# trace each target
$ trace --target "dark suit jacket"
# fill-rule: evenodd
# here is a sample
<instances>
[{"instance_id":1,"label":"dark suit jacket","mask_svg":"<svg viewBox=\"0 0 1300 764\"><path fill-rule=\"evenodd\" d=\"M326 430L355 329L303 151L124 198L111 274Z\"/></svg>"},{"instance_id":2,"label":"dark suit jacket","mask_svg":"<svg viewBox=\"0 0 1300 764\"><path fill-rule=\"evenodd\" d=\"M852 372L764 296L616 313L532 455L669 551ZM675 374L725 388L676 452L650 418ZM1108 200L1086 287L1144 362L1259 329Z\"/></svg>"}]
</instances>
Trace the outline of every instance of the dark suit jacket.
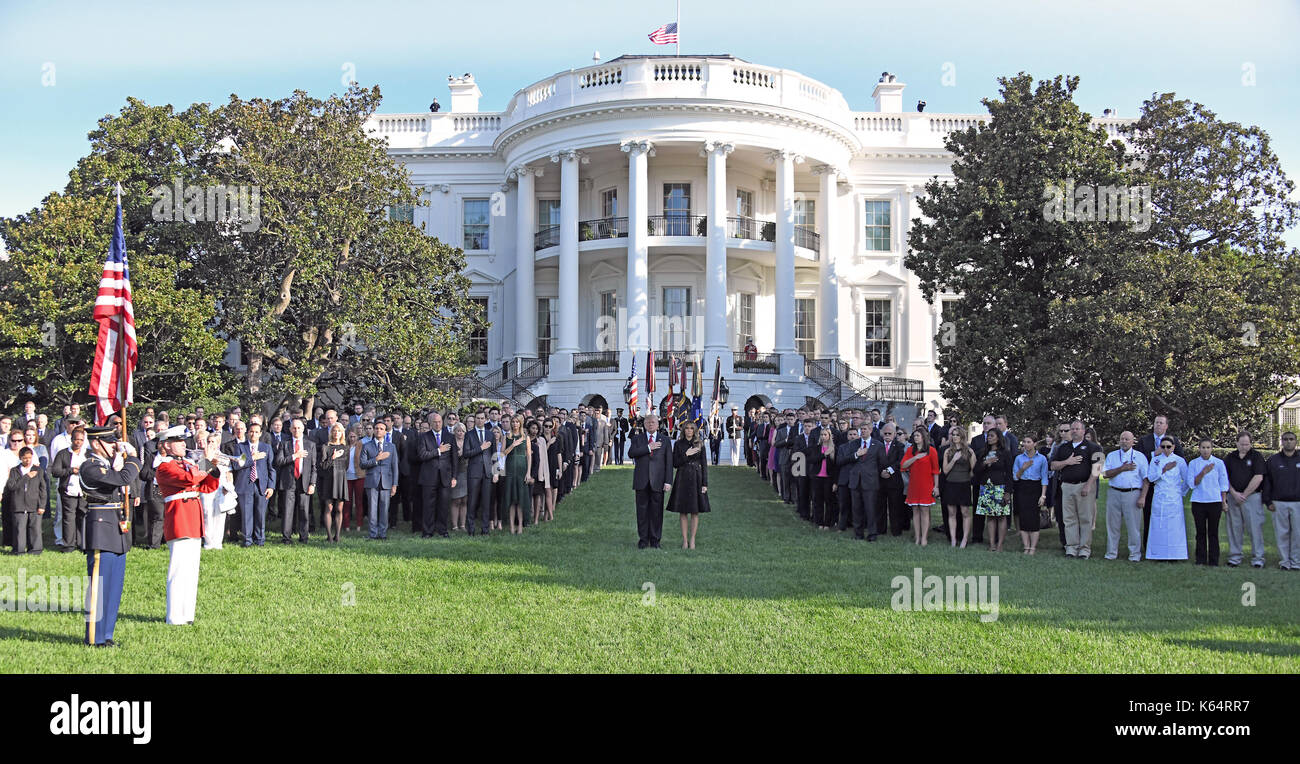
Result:
<instances>
[{"instance_id":1,"label":"dark suit jacket","mask_svg":"<svg viewBox=\"0 0 1300 764\"><path fill-rule=\"evenodd\" d=\"M491 478L492 470L492 462L495 452L497 440L496 433L492 428L484 426L484 440L479 439L477 430L472 428L468 429L464 438L464 444L460 459L466 462L466 477L470 479L477 478ZM488 451L483 451L482 446L483 442L490 444Z\"/></svg>"},{"instance_id":2,"label":"dark suit jacket","mask_svg":"<svg viewBox=\"0 0 1300 764\"><path fill-rule=\"evenodd\" d=\"M673 476L672 442L664 431L660 430L655 433L655 440L661 444L654 452L649 449L649 435L643 432L634 434L631 439L628 454L634 461L633 490L642 490L663 491L664 484L671 484Z\"/></svg>"},{"instance_id":3,"label":"dark suit jacket","mask_svg":"<svg viewBox=\"0 0 1300 764\"><path fill-rule=\"evenodd\" d=\"M278 490L294 490L306 493L307 487L315 485L317 477L318 448L313 440L305 435L302 442L303 449L309 453L301 460L301 474L295 484L294 471L294 445L292 436L283 440L276 454L275 463L278 474Z\"/></svg>"},{"instance_id":4,"label":"dark suit jacket","mask_svg":"<svg viewBox=\"0 0 1300 764\"><path fill-rule=\"evenodd\" d=\"M59 452L50 465L50 475L57 479L59 492L66 494L69 481L72 475L71 468L71 463L72 453L71 448L65 448Z\"/></svg>"},{"instance_id":5,"label":"dark suit jacket","mask_svg":"<svg viewBox=\"0 0 1300 764\"><path fill-rule=\"evenodd\" d=\"M907 445L895 442L881 445L881 454L877 473L891 467L895 472L888 478L880 478L880 486L881 490L902 490L901 462Z\"/></svg>"},{"instance_id":6,"label":"dark suit jacket","mask_svg":"<svg viewBox=\"0 0 1300 764\"><path fill-rule=\"evenodd\" d=\"M777 429L773 444L778 451L778 465L784 469L790 462L794 440L797 431L794 426L782 425Z\"/></svg>"},{"instance_id":7,"label":"dark suit jacket","mask_svg":"<svg viewBox=\"0 0 1300 764\"><path fill-rule=\"evenodd\" d=\"M409 436L413 433L408 430L393 430L390 434L390 438L393 442L397 456L398 472L400 476L405 476L409 474L409 458L408 449L414 445L414 441Z\"/></svg>"},{"instance_id":8,"label":"dark suit jacket","mask_svg":"<svg viewBox=\"0 0 1300 764\"><path fill-rule=\"evenodd\" d=\"M4 505L6 513L34 513L39 509L49 509L47 476L34 460L32 466L38 473L36 477L28 477L31 468L24 469L20 463L11 469L4 490Z\"/></svg>"},{"instance_id":9,"label":"dark suit jacket","mask_svg":"<svg viewBox=\"0 0 1300 764\"><path fill-rule=\"evenodd\" d=\"M275 452L270 445L261 442L253 444L232 441L222 448L223 452L232 457L247 456L247 463L243 468L238 467L237 462L232 462L232 477L237 494L252 491L263 493L276 487L277 475ZM254 453L263 453L267 455L262 459L257 460L258 478L255 485L251 480ZM288 473L292 475L291 465Z\"/></svg>"},{"instance_id":10,"label":"dark suit jacket","mask_svg":"<svg viewBox=\"0 0 1300 764\"><path fill-rule=\"evenodd\" d=\"M836 484L857 490L876 490L879 486L879 473L883 467L883 447L879 441L867 438L868 452L860 457L855 455L863 440L849 440L839 446L836 452L836 462L839 468Z\"/></svg>"},{"instance_id":11,"label":"dark suit jacket","mask_svg":"<svg viewBox=\"0 0 1300 764\"><path fill-rule=\"evenodd\" d=\"M1139 439L1135 447L1140 452L1150 460L1152 456L1158 449L1158 445L1153 432L1149 432ZM1176 455L1186 458L1186 456L1183 452L1180 440L1171 433L1166 432L1166 436L1170 437L1174 442L1175 447L1174 451Z\"/></svg>"},{"instance_id":12,"label":"dark suit jacket","mask_svg":"<svg viewBox=\"0 0 1300 764\"><path fill-rule=\"evenodd\" d=\"M439 445L437 437L433 431L422 434L417 445L417 460L420 464L418 479L420 485L440 485L448 488L457 474L460 455L457 450L451 430L444 426L441 432L442 444L447 444L451 447L444 453L439 453Z\"/></svg>"}]
</instances>

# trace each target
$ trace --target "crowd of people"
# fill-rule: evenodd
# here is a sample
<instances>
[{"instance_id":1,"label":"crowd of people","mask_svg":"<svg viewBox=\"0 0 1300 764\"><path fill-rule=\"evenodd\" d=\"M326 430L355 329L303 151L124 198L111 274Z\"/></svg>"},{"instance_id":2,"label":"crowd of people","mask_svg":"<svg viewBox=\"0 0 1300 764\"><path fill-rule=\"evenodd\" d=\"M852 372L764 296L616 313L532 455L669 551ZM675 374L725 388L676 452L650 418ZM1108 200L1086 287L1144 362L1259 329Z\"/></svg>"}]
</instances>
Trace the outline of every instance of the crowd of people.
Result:
<instances>
[{"instance_id":1,"label":"crowd of people","mask_svg":"<svg viewBox=\"0 0 1300 764\"><path fill-rule=\"evenodd\" d=\"M1196 540L1192 556L1196 564L1214 566L1220 563L1220 524L1226 515L1229 566L1243 565L1245 541L1250 540L1250 566L1265 567L1264 526L1272 514L1280 569L1300 571L1300 456L1294 432L1282 433L1280 450L1266 457L1253 446L1251 434L1242 431L1225 459L1214 455L1214 442L1199 438L1194 456L1187 455L1164 415L1154 417L1151 431L1139 437L1125 430L1110 452L1101 446L1094 430L1079 420L1060 423L1054 432L1018 435L1010 430L1005 416L983 416L980 433L969 439L966 425L939 425L936 410L914 420L909 430L879 411L783 410L756 408L746 413L742 424L744 459L803 518L823 530L853 531L853 538L873 541L883 534L910 532L914 543L927 546L930 532L940 533L954 548L985 542L991 551L1002 551L1008 530L1018 529L1024 554L1036 554L1042 529L1056 524L1065 557L1089 559L1099 515L1104 521L1107 559L1118 559L1123 538L1128 561L1189 559L1184 499L1189 493ZM931 513L939 505L942 523L931 529ZM1105 507L1099 507L1101 477L1107 482Z\"/></svg>"},{"instance_id":2,"label":"crowd of people","mask_svg":"<svg viewBox=\"0 0 1300 764\"><path fill-rule=\"evenodd\" d=\"M1008 532L1018 531L1024 554L1036 554L1042 529L1056 525L1066 557L1089 559L1098 518L1104 518L1106 559L1118 559L1123 539L1128 560L1189 560L1213 567L1220 563L1219 525L1226 516L1229 567L1248 562L1257 569L1266 565L1264 527L1272 514L1280 568L1300 571L1300 453L1295 432L1282 433L1280 450L1266 457L1243 431L1224 458L1215 455L1212 440L1201 438L1192 457L1161 415L1140 438L1126 430L1108 452L1084 421L1061 422L1054 432L1016 435L1003 416L985 416L973 438L965 425L940 425L935 410L905 427L880 411L758 408L709 420L660 423L659 416L629 417L600 406L516 410L509 401L458 412L379 412L359 403L343 414L331 407L244 418L241 408L209 413L200 407L180 415L148 407L121 443L117 421L93 428L73 403L53 422L29 400L19 416L0 415L3 542L15 554L41 554L46 517L60 551L84 550L99 612L87 620L87 644L110 646L130 546L169 547L167 623L193 623L200 549L265 545L270 521L278 518L282 544L307 543L313 534L329 544L352 532L380 542L401 522L425 538L524 531L554 518L557 505L603 467L632 460L639 549L661 547L664 506L680 515L683 550L695 548L700 515L709 512L708 469L726 452L733 467L743 461L804 519L823 531L847 532L864 541L907 532L923 547L936 532L957 548L980 542L1001 552ZM1190 555L1184 501L1189 494L1196 535ZM940 506L942 523L931 529L934 505ZM1098 506L1103 478L1107 485L1105 507Z\"/></svg>"},{"instance_id":3,"label":"crowd of people","mask_svg":"<svg viewBox=\"0 0 1300 764\"><path fill-rule=\"evenodd\" d=\"M180 416L147 407L127 437L142 464L128 488L135 544L157 549L166 541L165 496L156 479L156 468L164 458L161 435L176 426L184 427L185 458L201 473L216 469L218 489L200 496L204 512L202 539L205 550L236 542L245 547L265 545L269 521L279 520L281 543L307 543L313 534L330 544L351 533L386 540L390 527L405 522L420 536L485 535L495 530L515 533L553 519L557 504L605 464L621 463L630 426L624 416L621 431L607 409L587 406L516 411L510 402L482 407L462 418L458 412L382 413L358 403L342 415L333 407L317 407L309 418L294 410L277 416L245 415L239 407L209 414L201 406ZM28 401L22 414L0 418L7 448L0 452L4 541L15 553L42 553L42 524L48 515L58 551L84 550L85 494L77 475L91 452L80 407L73 403L53 422Z\"/></svg>"}]
</instances>

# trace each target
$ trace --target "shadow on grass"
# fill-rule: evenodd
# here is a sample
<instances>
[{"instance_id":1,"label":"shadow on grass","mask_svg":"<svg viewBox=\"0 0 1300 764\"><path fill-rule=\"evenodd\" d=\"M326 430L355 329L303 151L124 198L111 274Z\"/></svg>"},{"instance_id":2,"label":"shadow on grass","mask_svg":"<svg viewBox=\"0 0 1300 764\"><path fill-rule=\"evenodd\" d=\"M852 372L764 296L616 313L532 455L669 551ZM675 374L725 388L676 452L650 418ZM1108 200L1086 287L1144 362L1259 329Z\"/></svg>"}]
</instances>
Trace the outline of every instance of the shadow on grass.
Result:
<instances>
[{"instance_id":1,"label":"shadow on grass","mask_svg":"<svg viewBox=\"0 0 1300 764\"><path fill-rule=\"evenodd\" d=\"M1268 655L1282 657L1291 657L1300 656L1300 641L1287 643L1279 642L1203 639L1170 639L1170 643L1196 648L1211 650L1218 652L1238 654Z\"/></svg>"}]
</instances>

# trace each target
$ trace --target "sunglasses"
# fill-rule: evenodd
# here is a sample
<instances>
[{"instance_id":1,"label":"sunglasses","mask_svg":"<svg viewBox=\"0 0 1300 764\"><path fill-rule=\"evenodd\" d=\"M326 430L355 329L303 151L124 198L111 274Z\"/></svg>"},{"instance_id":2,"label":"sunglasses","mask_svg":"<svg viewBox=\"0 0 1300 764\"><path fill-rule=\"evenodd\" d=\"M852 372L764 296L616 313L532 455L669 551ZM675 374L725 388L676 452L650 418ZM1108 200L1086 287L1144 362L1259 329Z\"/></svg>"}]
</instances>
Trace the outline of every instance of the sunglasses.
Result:
<instances>
[{"instance_id":1,"label":"sunglasses","mask_svg":"<svg viewBox=\"0 0 1300 764\"><path fill-rule=\"evenodd\" d=\"M1165 450L1171 450L1173 449L1173 445L1171 444L1164 444L1160 447Z\"/></svg>"}]
</instances>

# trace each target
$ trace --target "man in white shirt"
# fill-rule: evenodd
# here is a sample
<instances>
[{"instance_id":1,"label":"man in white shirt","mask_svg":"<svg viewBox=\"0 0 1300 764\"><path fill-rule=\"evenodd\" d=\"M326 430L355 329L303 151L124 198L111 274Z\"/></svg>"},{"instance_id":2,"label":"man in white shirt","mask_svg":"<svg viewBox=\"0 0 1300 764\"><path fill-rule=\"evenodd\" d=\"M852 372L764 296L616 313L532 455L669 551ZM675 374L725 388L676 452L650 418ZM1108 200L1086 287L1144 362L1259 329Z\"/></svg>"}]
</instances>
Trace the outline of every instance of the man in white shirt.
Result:
<instances>
[{"instance_id":1,"label":"man in white shirt","mask_svg":"<svg viewBox=\"0 0 1300 764\"><path fill-rule=\"evenodd\" d=\"M1134 448L1135 438L1132 432L1126 431L1120 435L1120 448L1107 454L1104 465L1104 475L1108 482L1106 509L1107 535L1107 549L1105 559L1112 560L1117 559L1122 524L1127 526L1129 561L1140 561L1142 557L1142 517L1141 508L1149 487L1146 477L1149 465L1146 457Z\"/></svg>"},{"instance_id":2,"label":"man in white shirt","mask_svg":"<svg viewBox=\"0 0 1300 764\"><path fill-rule=\"evenodd\" d=\"M1199 442L1199 456L1189 462L1187 472L1187 485L1191 490L1191 507L1196 529L1195 563L1199 565L1217 566L1219 562L1219 546L1218 527L1221 516L1227 507L1226 500L1231 487L1224 462L1212 454L1212 441L1207 438Z\"/></svg>"}]
</instances>

